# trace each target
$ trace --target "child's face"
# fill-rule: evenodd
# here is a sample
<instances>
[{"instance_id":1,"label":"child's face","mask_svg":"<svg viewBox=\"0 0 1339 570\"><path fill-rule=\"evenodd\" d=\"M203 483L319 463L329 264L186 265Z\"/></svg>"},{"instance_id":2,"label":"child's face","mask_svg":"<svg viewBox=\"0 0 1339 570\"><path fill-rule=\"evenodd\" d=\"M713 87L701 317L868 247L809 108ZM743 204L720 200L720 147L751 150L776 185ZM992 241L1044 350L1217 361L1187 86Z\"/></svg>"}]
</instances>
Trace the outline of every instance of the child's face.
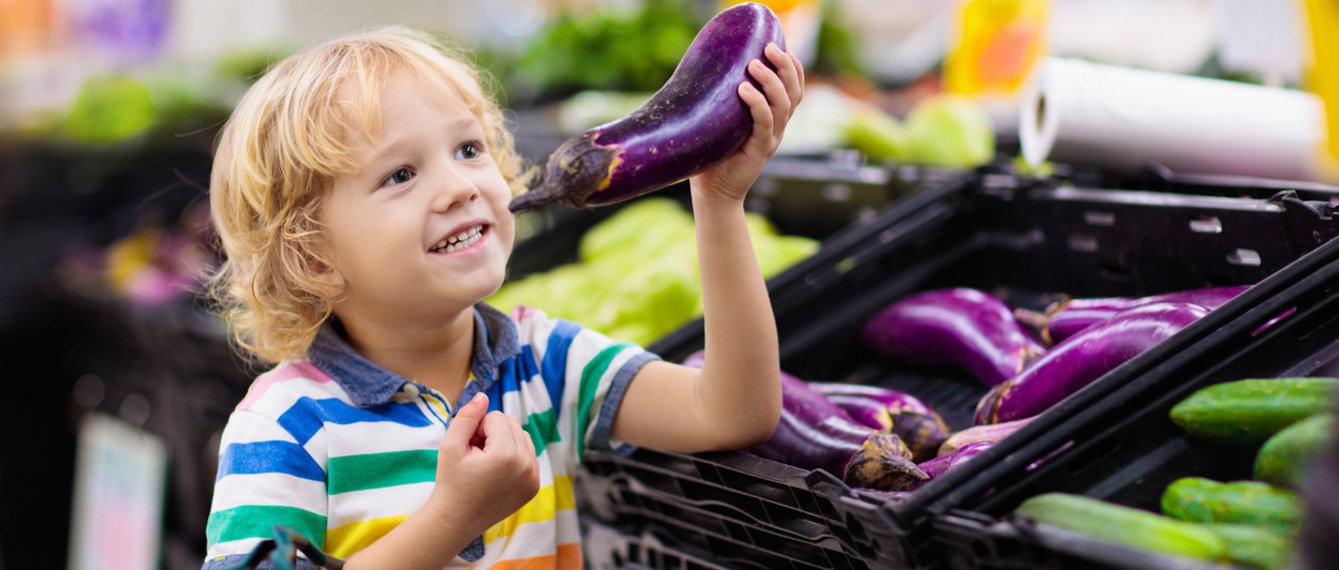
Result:
<instances>
[{"instance_id":1,"label":"child's face","mask_svg":"<svg viewBox=\"0 0 1339 570\"><path fill-rule=\"evenodd\" d=\"M335 309L346 320L354 313L375 320L435 318L441 312L462 311L500 287L514 237L513 217L506 207L512 194L484 142L482 123L458 100L443 104L425 94L412 75L402 72L390 78L381 97L381 129L371 140L356 131L349 136L356 163L355 171L338 176L319 214L327 229L327 243L347 286Z\"/></svg>"}]
</instances>

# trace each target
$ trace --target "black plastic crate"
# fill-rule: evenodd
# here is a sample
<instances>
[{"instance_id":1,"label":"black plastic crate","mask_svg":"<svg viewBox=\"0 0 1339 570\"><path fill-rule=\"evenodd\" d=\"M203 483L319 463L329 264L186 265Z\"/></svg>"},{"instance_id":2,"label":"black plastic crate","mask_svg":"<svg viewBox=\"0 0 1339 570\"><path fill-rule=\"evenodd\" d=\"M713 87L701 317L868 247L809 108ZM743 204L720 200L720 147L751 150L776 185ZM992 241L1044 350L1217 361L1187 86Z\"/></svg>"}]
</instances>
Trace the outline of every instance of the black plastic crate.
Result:
<instances>
[{"instance_id":1,"label":"black plastic crate","mask_svg":"<svg viewBox=\"0 0 1339 570\"><path fill-rule=\"evenodd\" d=\"M1027 180L985 171L976 182L915 194L881 212L878 220L833 236L818 255L768 281L780 336L782 369L807 380L836 380L881 385L913 393L937 409L953 429L965 427L985 387L957 370L889 366L870 356L857 340L864 321L894 300L916 291L954 286L976 287L996 294L1013 306L1039 308L1057 291L1077 296L1144 295L1203 286L1258 283L1339 233L1328 195L1305 190L1274 192L1267 198L1253 197L1247 186L1218 185L1219 193L1177 193L1088 188L1055 179ZM645 449L625 458L596 454L585 461L591 476L578 479L578 485L624 485L625 495L610 497L607 524L666 526L675 515L668 506L659 518L622 516L618 502L635 503L625 492L650 496L648 489L672 488L674 492L655 493L656 500L679 497L677 505L712 505L715 516L785 536L768 509L781 509L789 530L808 528L798 544L838 544L850 560L871 567L907 567L936 565L944 552L931 546L929 520L949 507L971 506L990 488L959 489L986 466L1008 459L1033 435L1061 426L1088 406L1186 346L1165 342L1103 377L1033 421L1028 432L1000 442L972 467L948 472L895 504L844 487L836 478L737 453L688 456ZM670 360L678 360L702 346L700 323L678 330L650 348ZM1243 295L1233 302L1239 308L1261 300L1260 295Z\"/></svg>"},{"instance_id":2,"label":"black plastic crate","mask_svg":"<svg viewBox=\"0 0 1339 570\"><path fill-rule=\"evenodd\" d=\"M1247 291L1239 298L1201 320L1186 336L1171 339L1184 347L1160 362L1047 433L1031 434L1036 438L1017 450L1018 461L994 465L958 489L959 493L987 493L986 498L968 508L949 508L935 524L936 538L954 568L1069 568L1068 560L1083 560L1123 568L1162 567L1137 564L1109 545L1093 546L1074 541L1057 541L1051 532L1025 529L1006 516L1026 498L1050 491L1077 493L1159 513L1160 497L1167 485L1180 477L1199 476L1225 481L1251 478L1255 447L1220 445L1191 437L1169 420L1170 408L1195 391L1206 386L1250 377L1339 376L1339 242L1331 242ZM1070 447L1029 473L1016 465L1063 445ZM1272 317L1291 311L1285 319L1260 330ZM1307 501L1335 501L1332 495L1308 497Z\"/></svg>"},{"instance_id":3,"label":"black plastic crate","mask_svg":"<svg viewBox=\"0 0 1339 570\"><path fill-rule=\"evenodd\" d=\"M690 546L668 544L660 537L652 533L630 535L613 528L595 522L583 521L583 556L584 567L594 570L645 570L656 569L679 570L729 570L740 567L723 565L711 559L706 553L692 551ZM767 569L751 560L740 560L743 568Z\"/></svg>"}]
</instances>

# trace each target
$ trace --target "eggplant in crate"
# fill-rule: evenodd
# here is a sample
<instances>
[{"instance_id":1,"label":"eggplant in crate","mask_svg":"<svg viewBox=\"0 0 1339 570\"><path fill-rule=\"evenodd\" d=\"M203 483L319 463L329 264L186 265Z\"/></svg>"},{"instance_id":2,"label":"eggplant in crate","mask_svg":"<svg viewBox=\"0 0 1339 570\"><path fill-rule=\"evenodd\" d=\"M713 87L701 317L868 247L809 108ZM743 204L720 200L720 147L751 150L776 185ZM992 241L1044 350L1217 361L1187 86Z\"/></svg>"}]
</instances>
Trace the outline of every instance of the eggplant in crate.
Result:
<instances>
[{"instance_id":1,"label":"eggplant in crate","mask_svg":"<svg viewBox=\"0 0 1339 570\"><path fill-rule=\"evenodd\" d=\"M1070 448L1031 471L1020 469L1017 461L993 465L939 501L942 515L934 522L935 549L946 553L949 567L986 569L1061 568L1224 568L1225 564L1173 557L1043 525L1013 512L1027 499L1050 492L1079 495L1145 511L1186 516L1164 502L1172 482L1234 482L1260 479L1257 463L1260 439L1235 441L1201 430L1193 434L1173 419L1172 408L1209 386L1225 387L1247 378L1292 386L1280 379L1339 377L1339 243L1330 242L1268 278L1169 342L1174 353L1157 363L1145 363L1129 381L1045 433L1038 431L1016 451L1021 462L1071 441ZM1316 470L1311 484L1300 487L1301 501L1319 513L1339 512L1335 497L1338 481ZM1295 550L1284 543L1282 551L1268 553L1275 559L1287 559ZM1279 413L1283 400L1269 403L1270 413ZM1322 397L1313 404L1327 408L1334 403ZM968 503L962 497L983 495L984 499ZM1303 522L1302 535L1308 532L1306 525L1320 523L1320 519ZM1253 568L1241 558L1235 563Z\"/></svg>"},{"instance_id":2,"label":"eggplant in crate","mask_svg":"<svg viewBox=\"0 0 1339 570\"><path fill-rule=\"evenodd\" d=\"M874 222L854 226L827 239L820 253L768 281L781 343L781 370L803 379L875 385L907 392L929 403L955 431L971 426L974 409L989 387L954 367L896 363L872 355L860 342L861 327L881 309L916 292L958 287L987 291L1013 307L1039 309L1061 292L1074 297L1139 296L1211 286L1252 286L1205 317L1098 378L972 460L897 498L847 486L836 473L798 468L742 452L683 454L641 449L627 456L588 455L576 487L587 516L630 534L654 533L667 543L709 553L718 561L758 561L770 568L850 568L933 567L945 561L945 550L931 540L932 520L949 508L971 508L992 494L992 475L1007 466L1020 469L1054 452L1043 465L1062 459L1085 410L1189 347L1181 338L1202 337L1223 310L1236 316L1265 300L1255 287L1339 233L1327 189L1284 190L1261 198L1259 187L1219 180L1174 192L1085 187L1054 179L1027 180L984 171L973 184L921 191L883 210ZM649 348L675 362L703 347L701 322L681 328ZM1017 452L1042 433L1053 445L1021 457Z\"/></svg>"}]
</instances>

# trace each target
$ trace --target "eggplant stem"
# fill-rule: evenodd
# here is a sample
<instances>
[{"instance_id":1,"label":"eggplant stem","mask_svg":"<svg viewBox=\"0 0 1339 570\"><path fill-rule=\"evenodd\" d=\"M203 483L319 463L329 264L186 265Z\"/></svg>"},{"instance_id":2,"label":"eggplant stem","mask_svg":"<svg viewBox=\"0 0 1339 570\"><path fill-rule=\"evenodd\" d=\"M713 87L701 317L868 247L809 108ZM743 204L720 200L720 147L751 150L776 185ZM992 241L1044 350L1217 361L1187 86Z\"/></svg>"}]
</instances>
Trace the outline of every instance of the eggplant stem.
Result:
<instances>
[{"instance_id":1,"label":"eggplant stem","mask_svg":"<svg viewBox=\"0 0 1339 570\"><path fill-rule=\"evenodd\" d=\"M1049 314L1022 308L1015 308L1013 312L1015 320L1021 324L1039 331L1044 329L1049 319Z\"/></svg>"}]
</instances>

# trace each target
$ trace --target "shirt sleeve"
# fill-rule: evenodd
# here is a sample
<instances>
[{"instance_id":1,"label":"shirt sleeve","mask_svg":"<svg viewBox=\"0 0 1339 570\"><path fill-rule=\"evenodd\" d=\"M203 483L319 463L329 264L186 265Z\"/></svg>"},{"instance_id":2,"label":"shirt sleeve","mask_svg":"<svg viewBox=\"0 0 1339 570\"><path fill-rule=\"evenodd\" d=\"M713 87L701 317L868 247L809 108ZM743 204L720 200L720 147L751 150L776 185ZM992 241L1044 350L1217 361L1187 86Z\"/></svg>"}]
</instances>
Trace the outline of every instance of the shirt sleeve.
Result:
<instances>
[{"instance_id":1,"label":"shirt sleeve","mask_svg":"<svg viewBox=\"0 0 1339 570\"><path fill-rule=\"evenodd\" d=\"M574 444L570 446L573 462L578 461L587 449L611 450L616 453L629 453L635 448L631 445L611 439L611 430L616 413L628 386L635 375L649 362L659 360L658 356L631 342L619 342L601 333L564 319L548 319L542 312L527 307L518 313L523 342L531 346L538 358L541 375L547 385L559 419L560 432Z\"/></svg>"},{"instance_id":2,"label":"shirt sleeve","mask_svg":"<svg viewBox=\"0 0 1339 570\"><path fill-rule=\"evenodd\" d=\"M219 463L210 514L207 523L207 553L203 568L222 568L240 561L264 540L274 538L273 525L283 525L295 530L319 549L324 544L327 516L326 476L323 465L308 449L309 437L298 438L283 422L253 410L238 410L231 415L221 437Z\"/></svg>"}]
</instances>

